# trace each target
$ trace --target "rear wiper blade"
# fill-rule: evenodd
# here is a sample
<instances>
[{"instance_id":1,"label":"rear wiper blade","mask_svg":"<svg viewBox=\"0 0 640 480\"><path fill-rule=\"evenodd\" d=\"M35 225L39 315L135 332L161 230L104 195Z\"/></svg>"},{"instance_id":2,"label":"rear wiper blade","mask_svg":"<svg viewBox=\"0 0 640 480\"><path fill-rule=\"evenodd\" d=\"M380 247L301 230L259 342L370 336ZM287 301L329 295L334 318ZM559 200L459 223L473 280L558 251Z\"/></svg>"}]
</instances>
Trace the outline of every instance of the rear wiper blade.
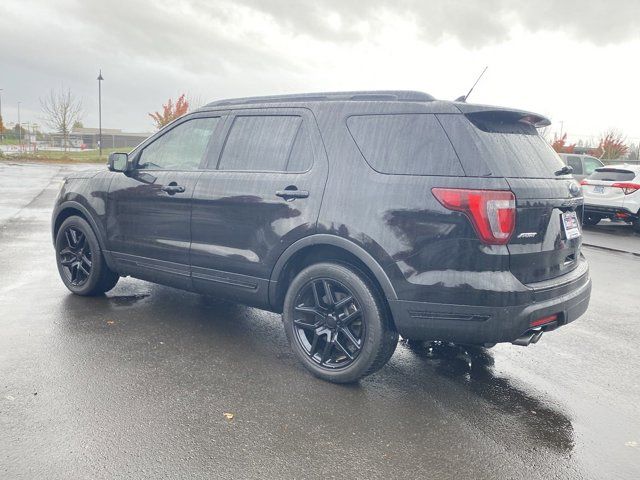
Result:
<instances>
[{"instance_id":1,"label":"rear wiper blade","mask_svg":"<svg viewBox=\"0 0 640 480\"><path fill-rule=\"evenodd\" d=\"M556 176L563 175L567 175L572 173L574 168L568 165L566 165L557 171L555 173Z\"/></svg>"}]
</instances>

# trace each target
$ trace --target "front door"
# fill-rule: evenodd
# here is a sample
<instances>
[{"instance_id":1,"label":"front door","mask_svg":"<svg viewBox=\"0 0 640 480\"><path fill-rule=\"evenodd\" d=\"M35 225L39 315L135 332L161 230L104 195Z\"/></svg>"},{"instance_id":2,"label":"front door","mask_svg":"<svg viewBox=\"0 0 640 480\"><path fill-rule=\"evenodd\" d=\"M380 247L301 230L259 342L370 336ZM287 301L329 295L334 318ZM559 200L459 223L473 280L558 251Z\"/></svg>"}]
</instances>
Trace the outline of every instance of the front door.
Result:
<instances>
[{"instance_id":1,"label":"front door","mask_svg":"<svg viewBox=\"0 0 640 480\"><path fill-rule=\"evenodd\" d=\"M304 109L273 109L234 111L225 124L226 138L220 155L213 155L196 185L193 199L191 260L194 289L244 303L263 306L268 306L268 281L275 262L286 247L295 241L314 232L327 175L327 162L317 125L311 111Z\"/></svg>"},{"instance_id":2,"label":"front door","mask_svg":"<svg viewBox=\"0 0 640 480\"><path fill-rule=\"evenodd\" d=\"M215 129L221 124L220 118L199 116L186 118L151 140L133 155L134 169L127 174L115 173L110 186L107 207L107 249L111 251L119 272L152 281L187 289L191 288L189 261L191 201L197 181L202 172L201 167L208 149L212 147Z\"/></svg>"}]
</instances>

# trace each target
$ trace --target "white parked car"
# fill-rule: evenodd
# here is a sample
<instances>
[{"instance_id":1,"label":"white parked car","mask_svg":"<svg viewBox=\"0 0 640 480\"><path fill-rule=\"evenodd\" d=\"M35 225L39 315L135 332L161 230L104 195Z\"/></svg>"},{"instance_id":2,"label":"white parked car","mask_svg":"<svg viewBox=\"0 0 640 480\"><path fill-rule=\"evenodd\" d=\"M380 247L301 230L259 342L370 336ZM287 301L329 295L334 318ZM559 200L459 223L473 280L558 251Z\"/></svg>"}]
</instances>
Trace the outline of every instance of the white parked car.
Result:
<instances>
[{"instance_id":1,"label":"white parked car","mask_svg":"<svg viewBox=\"0 0 640 480\"><path fill-rule=\"evenodd\" d=\"M633 165L623 164L621 165L612 165L598 168L587 178L581 181L584 197L584 216L583 223L587 225L594 225L604 218L618 219L633 223L635 230L640 232L640 165Z\"/></svg>"}]
</instances>

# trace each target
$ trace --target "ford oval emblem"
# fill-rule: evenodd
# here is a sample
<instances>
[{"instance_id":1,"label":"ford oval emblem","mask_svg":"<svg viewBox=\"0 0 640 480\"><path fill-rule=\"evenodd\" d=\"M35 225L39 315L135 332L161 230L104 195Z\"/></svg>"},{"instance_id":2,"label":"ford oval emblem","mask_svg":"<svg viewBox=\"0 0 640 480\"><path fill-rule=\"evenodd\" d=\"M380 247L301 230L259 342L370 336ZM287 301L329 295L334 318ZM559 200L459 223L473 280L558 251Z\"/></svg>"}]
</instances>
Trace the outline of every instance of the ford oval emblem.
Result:
<instances>
[{"instance_id":1,"label":"ford oval emblem","mask_svg":"<svg viewBox=\"0 0 640 480\"><path fill-rule=\"evenodd\" d=\"M578 196L580 192L580 186L576 183L572 182L570 183L569 184L569 189L570 193L574 196Z\"/></svg>"}]
</instances>

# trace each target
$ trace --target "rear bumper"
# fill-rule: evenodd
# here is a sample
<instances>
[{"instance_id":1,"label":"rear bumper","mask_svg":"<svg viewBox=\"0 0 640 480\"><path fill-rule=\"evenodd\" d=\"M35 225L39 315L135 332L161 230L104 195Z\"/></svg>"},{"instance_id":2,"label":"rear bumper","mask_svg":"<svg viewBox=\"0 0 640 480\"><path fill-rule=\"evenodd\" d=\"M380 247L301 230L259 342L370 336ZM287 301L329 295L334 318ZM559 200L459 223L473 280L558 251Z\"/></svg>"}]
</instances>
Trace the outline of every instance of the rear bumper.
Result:
<instances>
[{"instance_id":1,"label":"rear bumper","mask_svg":"<svg viewBox=\"0 0 640 480\"><path fill-rule=\"evenodd\" d=\"M558 315L558 319L552 328L570 323L582 315L588 308L591 290L591 280L585 264L585 271L577 278L572 278L569 285L558 282L544 282L533 287L535 301L529 304L500 307L487 307L395 300L389 301L396 328L403 337L418 340L438 340L468 344L476 344L512 342L531 330L531 322L552 315ZM553 296L554 291L564 293Z\"/></svg>"},{"instance_id":2,"label":"rear bumper","mask_svg":"<svg viewBox=\"0 0 640 480\"><path fill-rule=\"evenodd\" d=\"M603 218L628 218L632 220L638 218L638 213L630 210L624 207L608 206L585 204L584 207L584 211L585 215L597 215Z\"/></svg>"}]
</instances>

